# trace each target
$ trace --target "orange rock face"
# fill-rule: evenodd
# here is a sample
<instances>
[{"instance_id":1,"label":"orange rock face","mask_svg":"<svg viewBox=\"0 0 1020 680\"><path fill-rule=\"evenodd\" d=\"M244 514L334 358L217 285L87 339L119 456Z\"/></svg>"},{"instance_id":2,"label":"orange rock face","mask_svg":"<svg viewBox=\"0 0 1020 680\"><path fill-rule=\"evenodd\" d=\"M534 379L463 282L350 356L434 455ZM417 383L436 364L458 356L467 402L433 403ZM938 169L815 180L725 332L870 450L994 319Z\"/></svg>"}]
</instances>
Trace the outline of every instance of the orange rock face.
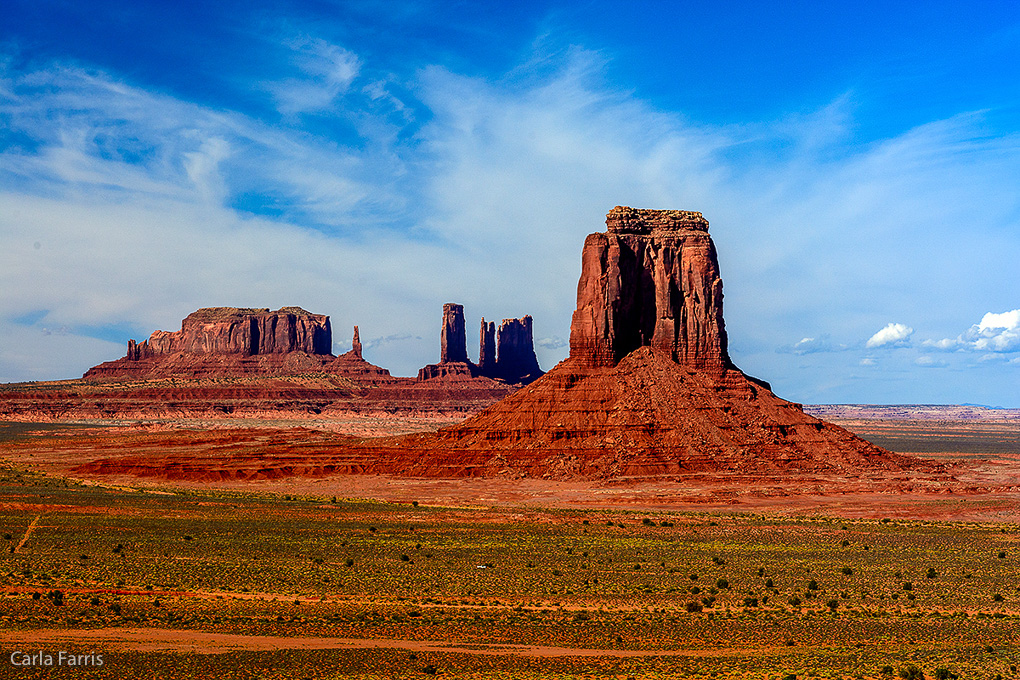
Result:
<instances>
[{"instance_id":1,"label":"orange rock face","mask_svg":"<svg viewBox=\"0 0 1020 680\"><path fill-rule=\"evenodd\" d=\"M616 207L607 216L607 232L587 236L582 254L582 270L577 293L577 307L572 319L570 339L571 356L587 366L612 367L629 353L641 347L650 346L667 354L679 364L720 375L730 368L722 310L722 285L714 246L708 233L708 222L698 212L646 210Z\"/></svg>"},{"instance_id":2,"label":"orange rock face","mask_svg":"<svg viewBox=\"0 0 1020 680\"><path fill-rule=\"evenodd\" d=\"M201 308L183 320L181 330L175 332L155 331L148 340L139 344L129 339L127 355L122 359L101 364L84 373L86 378L99 377L139 376L155 373L167 375L176 371L184 375L230 371L235 365L240 373L274 372L283 369L292 353L331 357L332 338L329 317L310 313L298 307L286 307L272 312L266 308ZM244 361L250 357L272 357L268 359Z\"/></svg>"}]
</instances>

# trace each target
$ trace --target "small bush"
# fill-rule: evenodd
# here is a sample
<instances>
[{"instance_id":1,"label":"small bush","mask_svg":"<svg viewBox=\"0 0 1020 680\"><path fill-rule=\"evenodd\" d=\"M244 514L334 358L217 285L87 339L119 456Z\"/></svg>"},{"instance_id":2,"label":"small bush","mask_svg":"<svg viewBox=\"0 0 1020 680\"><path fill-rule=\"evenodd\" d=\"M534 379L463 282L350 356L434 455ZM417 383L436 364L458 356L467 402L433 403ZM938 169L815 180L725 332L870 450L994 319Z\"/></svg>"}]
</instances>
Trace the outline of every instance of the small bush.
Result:
<instances>
[{"instance_id":1,"label":"small bush","mask_svg":"<svg viewBox=\"0 0 1020 680\"><path fill-rule=\"evenodd\" d=\"M835 611L839 606L839 601L835 599L831 599L825 604L830 610Z\"/></svg>"},{"instance_id":2,"label":"small bush","mask_svg":"<svg viewBox=\"0 0 1020 680\"><path fill-rule=\"evenodd\" d=\"M697 613L702 611L703 607L701 603L695 602L688 602L686 606L687 612L692 613Z\"/></svg>"},{"instance_id":3,"label":"small bush","mask_svg":"<svg viewBox=\"0 0 1020 680\"><path fill-rule=\"evenodd\" d=\"M936 669L934 673L934 677L938 680L956 680L959 676L948 669L949 668L941 667Z\"/></svg>"},{"instance_id":4,"label":"small bush","mask_svg":"<svg viewBox=\"0 0 1020 680\"><path fill-rule=\"evenodd\" d=\"M764 582L764 586L767 588L775 588L773 579L769 578Z\"/></svg>"},{"instance_id":5,"label":"small bush","mask_svg":"<svg viewBox=\"0 0 1020 680\"><path fill-rule=\"evenodd\" d=\"M758 607L758 599L755 597L745 597L743 601L743 606L749 608Z\"/></svg>"},{"instance_id":6,"label":"small bush","mask_svg":"<svg viewBox=\"0 0 1020 680\"><path fill-rule=\"evenodd\" d=\"M1007 554L1003 551L1000 551L997 556L1000 559L1005 559L1006 555Z\"/></svg>"},{"instance_id":7,"label":"small bush","mask_svg":"<svg viewBox=\"0 0 1020 680\"><path fill-rule=\"evenodd\" d=\"M998 593L994 595L993 600L996 602L1002 602L1004 601L1004 597L1000 594L998 594Z\"/></svg>"},{"instance_id":8,"label":"small bush","mask_svg":"<svg viewBox=\"0 0 1020 680\"><path fill-rule=\"evenodd\" d=\"M795 606L799 606L801 603L801 599L795 595L794 595L787 599L788 605Z\"/></svg>"},{"instance_id":9,"label":"small bush","mask_svg":"<svg viewBox=\"0 0 1020 680\"><path fill-rule=\"evenodd\" d=\"M936 578L938 575L937 571L933 568L929 568L927 571L926 576L927 578L932 579Z\"/></svg>"},{"instance_id":10,"label":"small bush","mask_svg":"<svg viewBox=\"0 0 1020 680\"><path fill-rule=\"evenodd\" d=\"M842 571L842 574L848 576L852 576L854 572L853 569L848 566L844 566L841 571Z\"/></svg>"},{"instance_id":11,"label":"small bush","mask_svg":"<svg viewBox=\"0 0 1020 680\"><path fill-rule=\"evenodd\" d=\"M721 578L716 581L716 587L720 589L729 589L730 585L727 579Z\"/></svg>"},{"instance_id":12,"label":"small bush","mask_svg":"<svg viewBox=\"0 0 1020 680\"><path fill-rule=\"evenodd\" d=\"M911 591L912 589L912 582L904 582L902 585L902 589L905 591Z\"/></svg>"},{"instance_id":13,"label":"small bush","mask_svg":"<svg viewBox=\"0 0 1020 680\"><path fill-rule=\"evenodd\" d=\"M924 675L920 668L912 664L900 669L898 675L904 680L924 680Z\"/></svg>"},{"instance_id":14,"label":"small bush","mask_svg":"<svg viewBox=\"0 0 1020 680\"><path fill-rule=\"evenodd\" d=\"M819 590L819 585L816 580L812 579L807 585L807 589L811 591L815 591Z\"/></svg>"}]
</instances>

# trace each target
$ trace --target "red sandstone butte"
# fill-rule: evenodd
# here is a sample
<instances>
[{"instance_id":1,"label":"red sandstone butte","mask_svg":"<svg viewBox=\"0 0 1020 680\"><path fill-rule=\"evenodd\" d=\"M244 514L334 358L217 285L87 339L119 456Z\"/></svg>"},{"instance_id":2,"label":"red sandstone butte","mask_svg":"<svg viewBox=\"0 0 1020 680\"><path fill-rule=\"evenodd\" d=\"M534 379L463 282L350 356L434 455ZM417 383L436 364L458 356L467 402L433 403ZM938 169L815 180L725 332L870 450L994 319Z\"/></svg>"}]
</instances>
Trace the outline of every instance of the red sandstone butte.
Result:
<instances>
[{"instance_id":1,"label":"red sandstone butte","mask_svg":"<svg viewBox=\"0 0 1020 680\"><path fill-rule=\"evenodd\" d=\"M586 238L571 332L571 356L536 381L458 425L432 433L365 441L333 459L333 470L438 477L485 476L585 478L589 479L660 478L693 473L736 473L763 474L796 471L901 470L929 464L883 450L841 428L805 414L801 406L775 396L766 383L744 375L728 358L722 310L722 284L707 221L697 212L648 210L616 207L607 216L608 231Z\"/></svg>"},{"instance_id":2,"label":"red sandstone butte","mask_svg":"<svg viewBox=\"0 0 1020 680\"><path fill-rule=\"evenodd\" d=\"M611 367L639 347L649 346L671 357L678 364L719 375L730 367L722 310L722 285L714 245L708 233L708 223L699 212L672 210L642 210L617 206L606 216L607 232L588 235L584 245L576 308L572 318L569 356L590 367Z\"/></svg>"},{"instance_id":3,"label":"red sandstone butte","mask_svg":"<svg viewBox=\"0 0 1020 680\"><path fill-rule=\"evenodd\" d=\"M299 307L285 307L275 311L264 308L215 307L199 309L184 319L180 331L170 332L158 330L140 345L129 339L126 356L119 360L103 363L88 370L83 377L87 378L165 375L261 374L309 370L331 358L332 339L329 316L313 314Z\"/></svg>"}]
</instances>

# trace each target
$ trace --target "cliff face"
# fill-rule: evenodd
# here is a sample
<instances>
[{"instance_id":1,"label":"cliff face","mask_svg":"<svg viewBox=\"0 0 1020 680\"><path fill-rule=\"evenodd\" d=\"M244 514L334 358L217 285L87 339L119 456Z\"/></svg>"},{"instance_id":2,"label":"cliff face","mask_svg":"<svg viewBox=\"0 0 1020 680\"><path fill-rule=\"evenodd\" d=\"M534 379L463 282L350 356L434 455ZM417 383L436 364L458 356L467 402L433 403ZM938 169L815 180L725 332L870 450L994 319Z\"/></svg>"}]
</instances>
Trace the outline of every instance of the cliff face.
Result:
<instances>
[{"instance_id":1,"label":"cliff face","mask_svg":"<svg viewBox=\"0 0 1020 680\"><path fill-rule=\"evenodd\" d=\"M570 336L571 357L590 367L614 367L625 355L646 345L666 353L679 364L720 375L730 368L722 310L722 285L714 246L708 233L708 223L699 212L631 209L617 206L607 216L607 232L588 235L582 254L582 271L577 290L577 308L573 315Z\"/></svg>"},{"instance_id":2,"label":"cliff face","mask_svg":"<svg viewBox=\"0 0 1020 680\"><path fill-rule=\"evenodd\" d=\"M329 317L310 313L298 307L286 307L271 313L269 309L235 308L201 308L183 320L181 330L176 332L156 331L141 345L129 340L127 360L138 360L164 355L183 353L200 354L237 354L247 356L296 352L325 355L330 353L332 341Z\"/></svg>"},{"instance_id":3,"label":"cliff face","mask_svg":"<svg viewBox=\"0 0 1020 680\"><path fill-rule=\"evenodd\" d=\"M446 303L443 308L443 324L441 334L441 363L458 362L467 362L466 337L466 330L463 306L458 304Z\"/></svg>"},{"instance_id":4,"label":"cliff face","mask_svg":"<svg viewBox=\"0 0 1020 680\"><path fill-rule=\"evenodd\" d=\"M275 311L264 308L247 308L220 307L200 309L184 318L180 332L155 331L148 340L141 343L129 339L125 358L97 365L84 374L84 378L107 378L181 375L190 377L221 375L253 375L320 370L324 363L333 359L331 352L332 338L329 316L309 313L298 307L285 307Z\"/></svg>"},{"instance_id":5,"label":"cliff face","mask_svg":"<svg viewBox=\"0 0 1020 680\"><path fill-rule=\"evenodd\" d=\"M518 319L503 319L496 336L497 356L493 371L495 375L509 382L531 382L542 374L534 349L532 322L531 315Z\"/></svg>"}]
</instances>

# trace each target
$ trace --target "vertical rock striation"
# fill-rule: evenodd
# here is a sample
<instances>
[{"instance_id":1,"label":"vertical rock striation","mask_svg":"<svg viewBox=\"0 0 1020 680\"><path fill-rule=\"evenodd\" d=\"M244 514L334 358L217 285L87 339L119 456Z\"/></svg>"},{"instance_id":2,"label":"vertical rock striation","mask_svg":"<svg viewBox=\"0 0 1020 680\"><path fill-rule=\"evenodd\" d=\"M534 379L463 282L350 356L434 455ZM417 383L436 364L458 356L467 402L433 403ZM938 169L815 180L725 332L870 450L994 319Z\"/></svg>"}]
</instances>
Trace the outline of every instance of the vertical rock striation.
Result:
<instances>
[{"instance_id":1,"label":"vertical rock striation","mask_svg":"<svg viewBox=\"0 0 1020 680\"><path fill-rule=\"evenodd\" d=\"M129 339L127 359L138 360L164 355L183 353L196 354L236 354L248 356L297 352L320 355L330 355L332 341L329 317L308 312L298 307L285 307L273 312L266 308L260 309L219 307L198 309L183 320L181 330L176 332L156 331L141 345Z\"/></svg>"},{"instance_id":2,"label":"vertical rock striation","mask_svg":"<svg viewBox=\"0 0 1020 680\"><path fill-rule=\"evenodd\" d=\"M542 374L534 349L532 319L530 315L517 319L504 319L499 327L496 340L497 350L497 357L494 374L498 377L510 383L531 382Z\"/></svg>"},{"instance_id":3,"label":"vertical rock striation","mask_svg":"<svg viewBox=\"0 0 1020 680\"><path fill-rule=\"evenodd\" d=\"M468 362L466 346L466 330L463 305L452 303L445 303L443 309L443 324L441 334L441 363L462 362Z\"/></svg>"},{"instance_id":4,"label":"vertical rock striation","mask_svg":"<svg viewBox=\"0 0 1020 680\"><path fill-rule=\"evenodd\" d=\"M680 365L721 375L730 367L722 310L722 285L714 246L708 233L708 223L699 212L672 210L645 210L617 206L606 216L607 232L588 235L582 254L582 271L577 290L577 307L572 318L570 338L571 357L590 367L611 367L637 348L648 346L668 354Z\"/></svg>"}]
</instances>

